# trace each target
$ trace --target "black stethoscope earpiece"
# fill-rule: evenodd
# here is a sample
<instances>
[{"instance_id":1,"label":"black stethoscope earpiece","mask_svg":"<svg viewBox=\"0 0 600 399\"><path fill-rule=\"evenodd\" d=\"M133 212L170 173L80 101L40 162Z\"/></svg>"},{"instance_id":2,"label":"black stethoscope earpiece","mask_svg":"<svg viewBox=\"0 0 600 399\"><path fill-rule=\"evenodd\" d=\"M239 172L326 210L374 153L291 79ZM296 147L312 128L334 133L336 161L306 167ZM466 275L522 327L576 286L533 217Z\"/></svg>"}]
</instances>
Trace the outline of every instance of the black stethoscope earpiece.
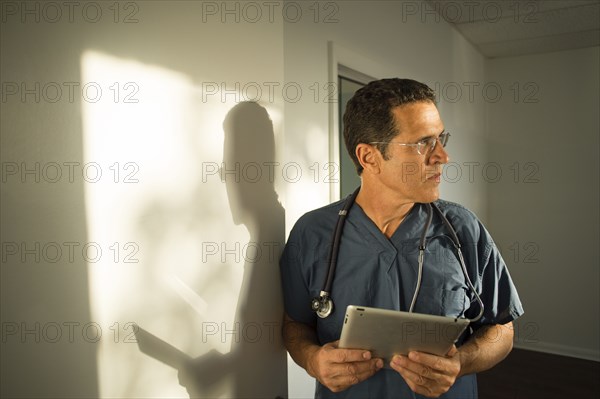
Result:
<instances>
[{"instance_id":1,"label":"black stethoscope earpiece","mask_svg":"<svg viewBox=\"0 0 600 399\"><path fill-rule=\"evenodd\" d=\"M328 258L328 263L329 267L326 280L323 288L320 292L318 297L314 297L311 301L311 309L321 318L327 318L333 311L334 305L330 295L336 266L342 232L346 217L358 194L360 186L345 200L343 207L338 213L338 217ZM484 309L483 303L476 291L469 277L461 250L460 242L454 229L448 220L435 203L427 204L428 218L421 236L419 248L417 281L409 312L412 312L420 289L422 276L425 248L426 250L426 235L433 218L433 213L432 208L435 208L447 228L451 234L453 243L457 251L462 270L467 284L476 298L480 307L480 311L477 317L468 321L473 322L478 320L482 317Z\"/></svg>"}]
</instances>

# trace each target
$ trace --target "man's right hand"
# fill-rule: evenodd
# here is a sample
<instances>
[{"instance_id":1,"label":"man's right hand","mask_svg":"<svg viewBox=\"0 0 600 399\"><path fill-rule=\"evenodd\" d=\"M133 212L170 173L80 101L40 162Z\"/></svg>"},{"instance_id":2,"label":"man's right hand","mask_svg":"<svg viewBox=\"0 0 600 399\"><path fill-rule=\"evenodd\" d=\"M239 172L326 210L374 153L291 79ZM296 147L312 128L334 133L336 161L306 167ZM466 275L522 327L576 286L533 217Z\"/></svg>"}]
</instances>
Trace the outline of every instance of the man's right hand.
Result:
<instances>
[{"instance_id":1,"label":"man's right hand","mask_svg":"<svg viewBox=\"0 0 600 399\"><path fill-rule=\"evenodd\" d=\"M338 340L324 345L313 351L308 359L307 366L307 372L325 386L333 392L340 392L356 384L365 380L373 375L383 367L383 360L378 358L373 358L369 351L353 349L342 349L338 348Z\"/></svg>"}]
</instances>

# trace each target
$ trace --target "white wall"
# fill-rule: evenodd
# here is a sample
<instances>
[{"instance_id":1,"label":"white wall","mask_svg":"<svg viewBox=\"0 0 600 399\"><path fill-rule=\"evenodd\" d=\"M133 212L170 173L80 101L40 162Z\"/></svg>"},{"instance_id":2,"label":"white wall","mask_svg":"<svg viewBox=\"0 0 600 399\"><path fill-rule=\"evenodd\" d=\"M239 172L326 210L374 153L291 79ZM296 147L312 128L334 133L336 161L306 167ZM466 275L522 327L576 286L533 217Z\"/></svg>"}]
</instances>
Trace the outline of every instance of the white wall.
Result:
<instances>
[{"instance_id":1,"label":"white wall","mask_svg":"<svg viewBox=\"0 0 600 399\"><path fill-rule=\"evenodd\" d=\"M546 54L489 60L486 65L486 79L505 87L513 87L497 103L489 104L487 128L489 133L490 161L502 165L504 174L500 180L489 187L489 225L509 265L524 304L525 314L517 325L517 345L525 348L599 360L600 312L598 253L599 231L599 87L599 47Z\"/></svg>"},{"instance_id":2,"label":"white wall","mask_svg":"<svg viewBox=\"0 0 600 399\"><path fill-rule=\"evenodd\" d=\"M179 385L177 371L140 351L132 335L132 322L196 359L194 380L205 384L190 389L196 397L286 397L286 357L279 334L282 313L277 262L284 238L284 210L276 199L281 177L270 177L268 167L279 158L272 143L281 142L283 106L280 87L283 79L283 27L280 7L278 18L246 21L232 5L233 14L221 16L219 2L144 2L52 2L3 2L1 32L1 103L2 215L1 315L2 319L1 397L185 397L187 390ZM259 108L234 108L237 102L258 99ZM217 168L226 161L227 185L220 180ZM154 352L161 347L148 343Z\"/></svg>"}]
</instances>

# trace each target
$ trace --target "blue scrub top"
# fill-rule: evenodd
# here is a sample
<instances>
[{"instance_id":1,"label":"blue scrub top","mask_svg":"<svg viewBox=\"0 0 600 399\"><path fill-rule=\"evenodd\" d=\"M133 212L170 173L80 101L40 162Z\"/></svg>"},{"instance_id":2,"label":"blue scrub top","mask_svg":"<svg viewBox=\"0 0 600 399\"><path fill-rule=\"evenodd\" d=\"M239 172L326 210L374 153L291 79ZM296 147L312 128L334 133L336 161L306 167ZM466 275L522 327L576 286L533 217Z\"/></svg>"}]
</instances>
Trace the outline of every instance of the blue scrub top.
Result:
<instances>
[{"instance_id":1,"label":"blue scrub top","mask_svg":"<svg viewBox=\"0 0 600 399\"><path fill-rule=\"evenodd\" d=\"M338 214L343 205L343 200L305 214L299 219L291 232L280 262L285 311L292 319L315 327L321 345L340 339L346 306L353 305L408 311L415 289L418 270L418 252L420 238L427 219L427 207L423 204L416 204L391 237L387 239L356 202L350 209L341 238L336 271L331 294L335 309L329 317L321 320L311 309L311 299L318 296L323 287L328 269L327 259ZM452 225L459 237L466 266L471 280L484 305L484 314L478 322L474 323L457 344L459 347L477 328L487 324L505 324L523 315L523 308L506 266L490 235L474 214L460 205L439 199L436 204ZM424 258L422 284L413 311L417 313L473 318L479 313L479 306L473 294L468 288L450 233L439 215L434 210L432 222L427 232L427 246ZM382 369L370 378L340 393L333 393L317 381L315 398L422 398L410 390L400 375L392 369ZM475 374L461 377L442 398L476 398L478 393Z\"/></svg>"}]
</instances>

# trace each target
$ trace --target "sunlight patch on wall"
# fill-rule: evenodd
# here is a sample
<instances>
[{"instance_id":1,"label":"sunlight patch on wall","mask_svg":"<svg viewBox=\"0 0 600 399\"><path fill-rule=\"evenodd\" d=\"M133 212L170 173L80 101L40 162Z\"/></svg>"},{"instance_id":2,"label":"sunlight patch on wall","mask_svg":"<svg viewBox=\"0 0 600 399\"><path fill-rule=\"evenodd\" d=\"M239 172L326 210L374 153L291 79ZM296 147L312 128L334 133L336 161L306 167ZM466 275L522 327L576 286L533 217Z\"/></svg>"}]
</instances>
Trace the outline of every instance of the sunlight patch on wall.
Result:
<instances>
[{"instance_id":1,"label":"sunlight patch on wall","mask_svg":"<svg viewBox=\"0 0 600 399\"><path fill-rule=\"evenodd\" d=\"M90 296L92 319L99 324L102 334L98 352L100 393L102 397L184 397L187 392L178 383L176 370L140 352L132 334L132 322L192 357L214 350L224 354L230 350L232 337L219 334L204 334L207 326L222 325L229 326L233 323L243 271L243 260L207 252L213 244L229 248L249 240L246 229L233 223L224 184L211 168L223 160L223 121L232 104L218 101L201 103L192 80L180 73L88 50L82 57L82 82L88 84L82 111L84 138L84 157L86 178L85 197L89 244L88 257Z\"/></svg>"}]
</instances>

